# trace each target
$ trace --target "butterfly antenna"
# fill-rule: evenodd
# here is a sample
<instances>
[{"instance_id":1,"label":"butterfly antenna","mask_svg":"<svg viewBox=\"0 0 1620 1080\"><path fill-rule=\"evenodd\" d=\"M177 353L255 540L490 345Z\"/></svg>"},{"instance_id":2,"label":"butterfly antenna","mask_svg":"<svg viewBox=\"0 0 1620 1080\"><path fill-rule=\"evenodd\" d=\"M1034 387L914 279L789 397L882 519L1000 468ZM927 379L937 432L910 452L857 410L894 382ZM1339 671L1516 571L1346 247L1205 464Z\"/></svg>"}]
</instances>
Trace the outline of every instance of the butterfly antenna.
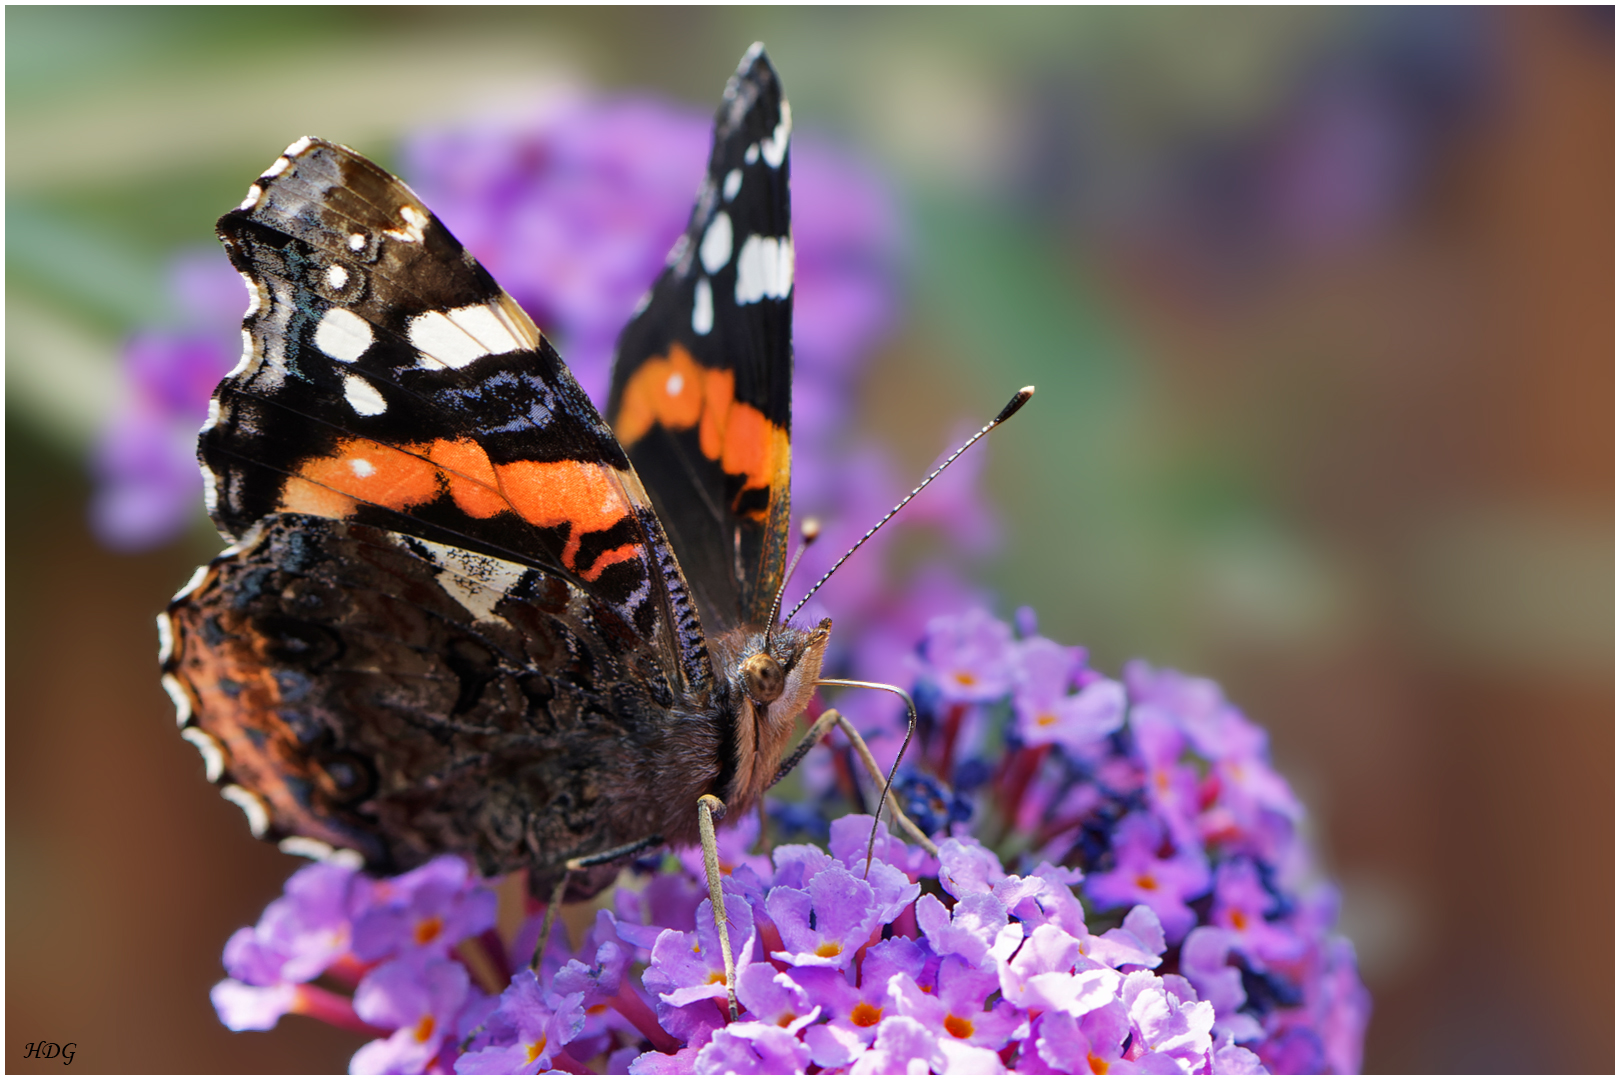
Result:
<instances>
[{"instance_id":1,"label":"butterfly antenna","mask_svg":"<svg viewBox=\"0 0 1620 1080\"><path fill-rule=\"evenodd\" d=\"M785 570L768 619L766 623L767 629L765 649L769 653L771 638L781 606L786 587L806 550L820 536L820 521L812 516L801 522L801 543Z\"/></svg>"},{"instance_id":2,"label":"butterfly antenna","mask_svg":"<svg viewBox=\"0 0 1620 1080\"><path fill-rule=\"evenodd\" d=\"M1034 386L1025 386L1015 395L997 416L969 438L932 471L906 496L891 509L843 554L815 583L806 595L796 604L783 621L788 622L847 559L936 478L963 453L997 426L1011 417L1034 395Z\"/></svg>"}]
</instances>

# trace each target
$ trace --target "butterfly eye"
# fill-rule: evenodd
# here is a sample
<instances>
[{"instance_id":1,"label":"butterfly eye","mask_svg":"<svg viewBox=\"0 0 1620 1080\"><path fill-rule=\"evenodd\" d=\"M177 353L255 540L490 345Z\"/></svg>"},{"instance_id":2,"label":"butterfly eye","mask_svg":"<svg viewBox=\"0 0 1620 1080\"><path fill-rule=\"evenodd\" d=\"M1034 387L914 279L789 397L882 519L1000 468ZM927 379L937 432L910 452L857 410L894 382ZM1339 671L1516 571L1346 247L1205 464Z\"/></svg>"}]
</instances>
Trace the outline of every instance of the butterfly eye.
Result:
<instances>
[{"instance_id":1,"label":"butterfly eye","mask_svg":"<svg viewBox=\"0 0 1620 1080\"><path fill-rule=\"evenodd\" d=\"M749 657L743 664L743 676L749 697L755 701L768 704L781 697L785 683L785 675L781 664L765 652L759 652Z\"/></svg>"}]
</instances>

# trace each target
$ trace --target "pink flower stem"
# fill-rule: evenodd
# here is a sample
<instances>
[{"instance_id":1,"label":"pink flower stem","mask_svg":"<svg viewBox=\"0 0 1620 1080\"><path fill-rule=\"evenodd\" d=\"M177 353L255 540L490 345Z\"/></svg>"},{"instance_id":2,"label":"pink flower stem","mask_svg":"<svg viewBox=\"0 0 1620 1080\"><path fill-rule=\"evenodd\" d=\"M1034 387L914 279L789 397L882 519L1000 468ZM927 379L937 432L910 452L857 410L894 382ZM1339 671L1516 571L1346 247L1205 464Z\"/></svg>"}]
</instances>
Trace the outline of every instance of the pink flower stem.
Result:
<instances>
[{"instance_id":1,"label":"pink flower stem","mask_svg":"<svg viewBox=\"0 0 1620 1080\"><path fill-rule=\"evenodd\" d=\"M351 999L331 991L309 984L301 984L297 988L290 1012L307 1016L334 1026L376 1038L382 1038L393 1034L390 1030L374 1026L361 1019L355 1011Z\"/></svg>"},{"instance_id":2,"label":"pink flower stem","mask_svg":"<svg viewBox=\"0 0 1620 1080\"><path fill-rule=\"evenodd\" d=\"M943 731L938 778L949 785L953 770L955 745L960 731L962 720L966 710L966 704L958 703L951 706L946 716Z\"/></svg>"},{"instance_id":3,"label":"pink flower stem","mask_svg":"<svg viewBox=\"0 0 1620 1080\"><path fill-rule=\"evenodd\" d=\"M552 1067L572 1074L589 1075L593 1073L587 1068L576 1060L565 1050L557 1050L551 1057Z\"/></svg>"},{"instance_id":4,"label":"pink flower stem","mask_svg":"<svg viewBox=\"0 0 1620 1080\"><path fill-rule=\"evenodd\" d=\"M1013 757L1004 788L1003 810L1004 818L1001 834L1001 840L1015 827L1018 819L1018 811L1030 783L1050 748L1050 744L1023 748Z\"/></svg>"},{"instance_id":5,"label":"pink flower stem","mask_svg":"<svg viewBox=\"0 0 1620 1080\"><path fill-rule=\"evenodd\" d=\"M651 1042L655 1049L662 1053L673 1053L680 1049L680 1043L661 1028L649 1006L635 991L627 978L620 981L619 991L606 1002Z\"/></svg>"}]
</instances>

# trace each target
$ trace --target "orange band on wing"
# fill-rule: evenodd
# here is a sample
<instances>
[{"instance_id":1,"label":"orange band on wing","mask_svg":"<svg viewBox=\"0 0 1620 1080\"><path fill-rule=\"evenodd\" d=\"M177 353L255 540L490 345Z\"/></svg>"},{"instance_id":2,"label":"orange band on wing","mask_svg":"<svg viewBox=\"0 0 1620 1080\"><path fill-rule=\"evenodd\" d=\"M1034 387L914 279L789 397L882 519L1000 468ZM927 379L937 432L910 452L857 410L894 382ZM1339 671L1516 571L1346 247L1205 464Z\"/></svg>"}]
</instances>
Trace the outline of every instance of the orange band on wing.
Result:
<instances>
[{"instance_id":1,"label":"orange band on wing","mask_svg":"<svg viewBox=\"0 0 1620 1080\"><path fill-rule=\"evenodd\" d=\"M735 400L735 372L701 367L681 344L672 344L668 356L648 359L627 382L621 401L615 432L623 446L633 446L656 424L674 432L698 428L699 450L704 456L718 463L726 474L744 476L744 489L772 489L776 484L786 485L790 451L786 430L770 421L758 407ZM750 511L748 516L763 517L762 511Z\"/></svg>"},{"instance_id":2,"label":"orange band on wing","mask_svg":"<svg viewBox=\"0 0 1620 1080\"><path fill-rule=\"evenodd\" d=\"M614 527L633 510L615 469L608 464L569 460L546 462L523 460L495 465L475 440L443 440L395 448L359 437L339 443L332 455L308 460L283 486L280 510L338 518L351 517L362 502L402 512L431 502L447 489L459 510L477 520L512 511L539 528L569 527L569 537L562 553L563 566L572 569L584 535ZM608 565L638 556L642 545L629 543L600 554L582 577L593 582Z\"/></svg>"},{"instance_id":3,"label":"orange band on wing","mask_svg":"<svg viewBox=\"0 0 1620 1080\"><path fill-rule=\"evenodd\" d=\"M400 510L433 500L440 490L440 473L433 463L415 454L369 440L357 438L341 442L331 456L309 460L283 487L279 509L288 512L305 513L340 519L352 515L358 500Z\"/></svg>"}]
</instances>

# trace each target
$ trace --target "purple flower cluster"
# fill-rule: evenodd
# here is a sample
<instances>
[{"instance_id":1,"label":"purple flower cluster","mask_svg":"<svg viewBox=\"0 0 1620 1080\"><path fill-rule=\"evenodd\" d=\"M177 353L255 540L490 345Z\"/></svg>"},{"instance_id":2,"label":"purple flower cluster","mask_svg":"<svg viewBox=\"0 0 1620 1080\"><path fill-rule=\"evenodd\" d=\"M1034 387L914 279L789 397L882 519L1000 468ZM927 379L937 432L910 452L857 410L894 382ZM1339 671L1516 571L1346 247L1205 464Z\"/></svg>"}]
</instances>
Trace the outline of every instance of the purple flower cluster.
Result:
<instances>
[{"instance_id":1,"label":"purple flower cluster","mask_svg":"<svg viewBox=\"0 0 1620 1080\"><path fill-rule=\"evenodd\" d=\"M737 1073L831 1072L1214 1073L1357 1071L1369 1005L1349 942L1332 934L1334 890L1310 881L1297 801L1269 764L1265 737L1208 682L1132 663L1121 683L1089 669L1085 654L1036 635L1032 612L1020 612L1021 634L980 610L934 620L914 658L926 722L903 794L938 841L938 857L878 829L868 870L869 815L847 814L829 823L824 842L761 844L761 820L751 815L718 835L725 907L742 1016L728 1023L723 962L698 851L682 851L620 879L576 949L557 925L537 971L527 969L542 919L537 910L509 942L493 935L494 897L451 858L384 882L326 863L299 872L258 924L232 937L214 1003L232 1028L269 1027L285 1012L303 1012L378 1035L353 1058L354 1071ZM352 1001L310 983L321 974L356 986ZM815 754L847 755L829 739Z\"/></svg>"},{"instance_id":2,"label":"purple flower cluster","mask_svg":"<svg viewBox=\"0 0 1620 1080\"><path fill-rule=\"evenodd\" d=\"M301 869L288 880L283 897L269 904L257 925L236 931L225 947L224 964L230 977L215 985L211 997L222 1022L233 1030L269 1030L287 1013L298 1013L378 1037L355 1053L350 1069L356 1073L427 1072L454 1060L462 1042L490 1013L497 1001L473 985L467 955L476 955L486 965L505 963L505 952L493 935L497 897L458 857L444 856L401 876L378 881L346 865L326 861ZM313 982L322 977L329 983L353 990L351 998Z\"/></svg>"},{"instance_id":3,"label":"purple flower cluster","mask_svg":"<svg viewBox=\"0 0 1620 1080\"><path fill-rule=\"evenodd\" d=\"M1151 910L1167 941L1162 972L1176 972L1215 1009L1214 1036L1251 1048L1268 1067L1280 1072L1357 1072L1370 1001L1360 982L1351 945L1331 932L1339 903L1333 886L1316 879L1300 828L1304 809L1270 763L1266 733L1226 701L1217 684L1134 661L1117 682L1089 668L1084 650L1061 646L1037 634L1034 613L1026 608L1018 616L1019 632L980 610L932 621L914 663L923 718L920 754L926 768L955 787L951 798L975 805L969 828L1006 854L1083 870L1082 892L1096 919L1122 924L1138 906Z\"/></svg>"}]
</instances>

